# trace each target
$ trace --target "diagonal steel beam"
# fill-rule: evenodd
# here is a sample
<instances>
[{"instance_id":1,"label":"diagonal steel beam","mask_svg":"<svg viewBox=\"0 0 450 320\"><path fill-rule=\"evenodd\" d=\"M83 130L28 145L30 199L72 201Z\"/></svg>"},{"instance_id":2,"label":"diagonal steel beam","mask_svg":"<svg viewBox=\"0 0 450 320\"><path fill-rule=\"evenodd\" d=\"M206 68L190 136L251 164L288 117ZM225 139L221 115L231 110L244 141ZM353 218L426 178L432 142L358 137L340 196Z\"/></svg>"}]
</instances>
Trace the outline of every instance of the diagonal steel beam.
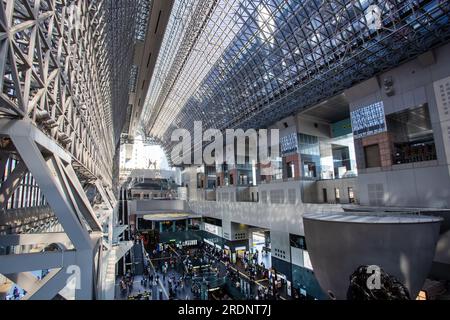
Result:
<instances>
[{"instance_id":1,"label":"diagonal steel beam","mask_svg":"<svg viewBox=\"0 0 450 320\"><path fill-rule=\"evenodd\" d=\"M106 189L108 196L109 194L109 196L112 206L115 206L117 202L116 196L114 195L113 191L109 188Z\"/></svg>"},{"instance_id":2,"label":"diagonal steel beam","mask_svg":"<svg viewBox=\"0 0 450 320\"><path fill-rule=\"evenodd\" d=\"M106 191L103 186L101 181L99 180L98 179L95 183L97 189L101 195L103 200L109 209L112 210L113 208L113 207L107 194Z\"/></svg>"},{"instance_id":3,"label":"diagonal steel beam","mask_svg":"<svg viewBox=\"0 0 450 320\"><path fill-rule=\"evenodd\" d=\"M21 300L50 300L54 298L58 293L60 291L67 285L67 281L70 276L70 273L67 273L65 268L60 268L62 269L53 270L42 279L37 286L36 286L25 295Z\"/></svg>"},{"instance_id":4,"label":"diagonal steel beam","mask_svg":"<svg viewBox=\"0 0 450 320\"><path fill-rule=\"evenodd\" d=\"M23 160L34 177L52 209L72 242L77 249L86 249L91 248L92 244L88 233L77 216L70 201L65 193L61 184L62 177L53 163L55 155L46 162L35 142L28 136L22 136L10 135Z\"/></svg>"},{"instance_id":5,"label":"diagonal steel beam","mask_svg":"<svg viewBox=\"0 0 450 320\"><path fill-rule=\"evenodd\" d=\"M53 298L59 291L65 287L67 283L67 278L71 275L67 273L65 268L57 268L52 270L41 280L35 277L32 273L28 272L22 272L14 274L10 274L4 275L9 279L16 284L26 291L28 293L20 300L49 300Z\"/></svg>"},{"instance_id":6,"label":"diagonal steel beam","mask_svg":"<svg viewBox=\"0 0 450 320\"><path fill-rule=\"evenodd\" d=\"M19 136L28 137L34 141L39 145L39 148L45 150L46 153L56 154L60 158L66 163L70 163L72 159L71 155L67 151L62 148L52 139L40 130L27 119L22 120L0 119L0 133L4 135L11 136Z\"/></svg>"},{"instance_id":7,"label":"diagonal steel beam","mask_svg":"<svg viewBox=\"0 0 450 320\"><path fill-rule=\"evenodd\" d=\"M84 218L85 218L92 230L97 231L101 231L102 227L97 219L93 209L79 181L73 168L70 164L65 167L61 162L60 166L62 170L66 175L75 200Z\"/></svg>"},{"instance_id":8,"label":"diagonal steel beam","mask_svg":"<svg viewBox=\"0 0 450 320\"><path fill-rule=\"evenodd\" d=\"M71 242L67 235L63 232L51 232L49 233L22 234L16 234L0 235L0 246L9 246L28 245L41 244L62 243L66 243Z\"/></svg>"},{"instance_id":9,"label":"diagonal steel beam","mask_svg":"<svg viewBox=\"0 0 450 320\"><path fill-rule=\"evenodd\" d=\"M31 272L18 272L20 273L9 274L5 274L3 275L23 289L28 292L32 290L38 285L40 280L34 276Z\"/></svg>"},{"instance_id":10,"label":"diagonal steel beam","mask_svg":"<svg viewBox=\"0 0 450 320\"><path fill-rule=\"evenodd\" d=\"M3 182L0 188L0 210L6 209L8 201L15 191L20 184L21 180L28 171L24 161L20 161L15 168L10 174L7 178L7 180Z\"/></svg>"},{"instance_id":11,"label":"diagonal steel beam","mask_svg":"<svg viewBox=\"0 0 450 320\"><path fill-rule=\"evenodd\" d=\"M60 252L50 252L32 253L22 254L0 255L0 274L10 274L29 271L38 270L59 268L71 265L75 265L77 261L77 251L64 251Z\"/></svg>"}]
</instances>

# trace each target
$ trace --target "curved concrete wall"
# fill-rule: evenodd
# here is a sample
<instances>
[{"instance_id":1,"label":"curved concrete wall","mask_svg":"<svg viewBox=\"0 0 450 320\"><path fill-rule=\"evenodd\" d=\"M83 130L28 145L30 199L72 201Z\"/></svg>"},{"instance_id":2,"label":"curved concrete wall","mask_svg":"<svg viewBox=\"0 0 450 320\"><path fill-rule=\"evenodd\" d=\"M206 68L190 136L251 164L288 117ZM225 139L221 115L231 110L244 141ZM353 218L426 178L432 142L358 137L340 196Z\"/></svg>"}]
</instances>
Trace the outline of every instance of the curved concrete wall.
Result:
<instances>
[{"instance_id":1,"label":"curved concrete wall","mask_svg":"<svg viewBox=\"0 0 450 320\"><path fill-rule=\"evenodd\" d=\"M147 200L137 200L129 201L129 209L131 214L146 214L150 213L171 212L190 212L190 208L186 201L182 200L153 200L149 199Z\"/></svg>"},{"instance_id":2,"label":"curved concrete wall","mask_svg":"<svg viewBox=\"0 0 450 320\"><path fill-rule=\"evenodd\" d=\"M341 205L319 204L306 204L300 203L296 205L280 204L266 204L258 202L226 202L204 201L190 201L189 206L194 213L227 221L245 224L257 227L294 234L303 235L303 224L302 217L304 213L343 212Z\"/></svg>"},{"instance_id":3,"label":"curved concrete wall","mask_svg":"<svg viewBox=\"0 0 450 320\"><path fill-rule=\"evenodd\" d=\"M434 221L417 223L366 223L346 221L328 221L315 219L305 216L303 219L308 250L316 277L325 292L331 291L337 299L345 299L350 282L350 276L360 265L378 265L389 274L394 276L408 288L412 299L416 297L430 270L435 251L436 243L439 235L440 219L434 219Z\"/></svg>"}]
</instances>

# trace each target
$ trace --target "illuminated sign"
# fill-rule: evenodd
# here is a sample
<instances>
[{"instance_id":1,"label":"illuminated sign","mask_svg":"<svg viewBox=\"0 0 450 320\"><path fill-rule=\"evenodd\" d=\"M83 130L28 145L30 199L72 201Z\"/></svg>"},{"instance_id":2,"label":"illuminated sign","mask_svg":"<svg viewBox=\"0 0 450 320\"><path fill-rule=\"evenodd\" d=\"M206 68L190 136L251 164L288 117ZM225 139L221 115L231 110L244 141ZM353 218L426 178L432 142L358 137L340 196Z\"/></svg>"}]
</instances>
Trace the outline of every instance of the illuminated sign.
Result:
<instances>
[{"instance_id":1,"label":"illuminated sign","mask_svg":"<svg viewBox=\"0 0 450 320\"><path fill-rule=\"evenodd\" d=\"M220 236L219 227L211 224L205 223L204 224L204 230L215 235Z\"/></svg>"},{"instance_id":2,"label":"illuminated sign","mask_svg":"<svg viewBox=\"0 0 450 320\"><path fill-rule=\"evenodd\" d=\"M372 135L386 131L386 123L385 119L384 106L382 101L360 108L351 112L351 122L353 133L355 138L360 138Z\"/></svg>"}]
</instances>

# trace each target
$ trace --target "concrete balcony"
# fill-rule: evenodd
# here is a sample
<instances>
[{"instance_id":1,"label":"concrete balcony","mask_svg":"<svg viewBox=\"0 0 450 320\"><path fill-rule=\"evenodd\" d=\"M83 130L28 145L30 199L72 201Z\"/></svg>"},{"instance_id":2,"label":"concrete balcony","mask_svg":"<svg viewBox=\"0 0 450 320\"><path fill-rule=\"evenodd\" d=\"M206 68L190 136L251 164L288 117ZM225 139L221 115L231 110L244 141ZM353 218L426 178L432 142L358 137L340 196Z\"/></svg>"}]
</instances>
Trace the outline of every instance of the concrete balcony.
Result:
<instances>
[{"instance_id":1,"label":"concrete balcony","mask_svg":"<svg viewBox=\"0 0 450 320\"><path fill-rule=\"evenodd\" d=\"M251 195L251 191L249 186L224 186L217 188L216 192L217 196L217 201L243 202L253 202L256 200L252 200Z\"/></svg>"}]
</instances>

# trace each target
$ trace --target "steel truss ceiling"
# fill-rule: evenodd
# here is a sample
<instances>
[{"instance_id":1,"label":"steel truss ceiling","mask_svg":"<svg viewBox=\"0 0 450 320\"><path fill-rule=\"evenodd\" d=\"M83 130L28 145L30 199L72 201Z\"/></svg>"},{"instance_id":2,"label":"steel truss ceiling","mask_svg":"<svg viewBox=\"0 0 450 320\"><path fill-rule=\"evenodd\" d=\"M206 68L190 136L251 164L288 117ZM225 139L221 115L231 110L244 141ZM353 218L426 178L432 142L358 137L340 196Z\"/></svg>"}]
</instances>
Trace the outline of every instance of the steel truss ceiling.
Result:
<instances>
[{"instance_id":1,"label":"steel truss ceiling","mask_svg":"<svg viewBox=\"0 0 450 320\"><path fill-rule=\"evenodd\" d=\"M38 127L72 154L77 173L89 180L100 178L107 184L111 184L114 153L119 142L127 111L130 72L132 63L138 8L142 1L128 0L2 0L0 4L0 117L19 118L30 118Z\"/></svg>"},{"instance_id":2,"label":"steel truss ceiling","mask_svg":"<svg viewBox=\"0 0 450 320\"><path fill-rule=\"evenodd\" d=\"M269 0L222 0L212 1L180 0L175 3L149 90L143 115L143 125L148 134L160 142L169 155L172 129L181 128L192 130L194 121L203 121L204 128L257 128L266 126L301 109L310 106L378 73L391 68L437 45L447 42L450 37L449 18L450 2L438 0L376 0L309 0L301 1ZM382 11L382 29L372 29L369 7L376 4Z\"/></svg>"}]
</instances>

